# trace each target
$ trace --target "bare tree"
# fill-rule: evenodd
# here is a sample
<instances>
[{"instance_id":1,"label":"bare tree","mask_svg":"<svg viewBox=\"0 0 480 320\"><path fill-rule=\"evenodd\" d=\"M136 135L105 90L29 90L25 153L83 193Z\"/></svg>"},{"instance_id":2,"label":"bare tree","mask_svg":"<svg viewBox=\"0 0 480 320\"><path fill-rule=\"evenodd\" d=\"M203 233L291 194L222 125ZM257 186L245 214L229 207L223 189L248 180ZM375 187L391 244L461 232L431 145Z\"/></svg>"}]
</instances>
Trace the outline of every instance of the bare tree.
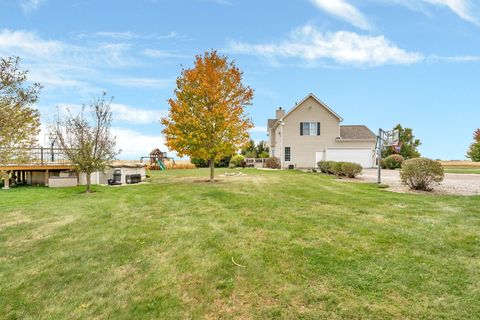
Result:
<instances>
[{"instance_id":1,"label":"bare tree","mask_svg":"<svg viewBox=\"0 0 480 320\"><path fill-rule=\"evenodd\" d=\"M69 109L66 114L61 114L59 109L56 119L49 127L51 133L56 139L58 144L65 154L75 167L78 172L86 173L86 192L91 193L91 174L94 172L104 170L119 153L116 149L116 137L112 136L110 130L112 119L112 114L110 105L113 98L107 100L105 91L99 98L95 98L90 104L88 108L91 114L91 119L87 119L84 113L88 112L86 105L83 105L80 113L73 116Z\"/></svg>"}]
</instances>

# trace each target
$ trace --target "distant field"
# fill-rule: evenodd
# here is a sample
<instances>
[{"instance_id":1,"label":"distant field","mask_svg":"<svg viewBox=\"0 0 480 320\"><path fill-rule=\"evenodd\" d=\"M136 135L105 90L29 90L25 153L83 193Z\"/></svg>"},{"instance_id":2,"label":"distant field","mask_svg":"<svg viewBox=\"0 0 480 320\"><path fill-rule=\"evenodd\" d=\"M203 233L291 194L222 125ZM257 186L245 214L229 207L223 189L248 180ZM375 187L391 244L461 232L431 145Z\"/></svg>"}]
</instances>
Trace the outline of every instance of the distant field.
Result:
<instances>
[{"instance_id":1,"label":"distant field","mask_svg":"<svg viewBox=\"0 0 480 320\"><path fill-rule=\"evenodd\" d=\"M446 168L458 168L462 169L469 168L479 168L480 170L480 162L462 161L441 161L441 164Z\"/></svg>"}]
</instances>

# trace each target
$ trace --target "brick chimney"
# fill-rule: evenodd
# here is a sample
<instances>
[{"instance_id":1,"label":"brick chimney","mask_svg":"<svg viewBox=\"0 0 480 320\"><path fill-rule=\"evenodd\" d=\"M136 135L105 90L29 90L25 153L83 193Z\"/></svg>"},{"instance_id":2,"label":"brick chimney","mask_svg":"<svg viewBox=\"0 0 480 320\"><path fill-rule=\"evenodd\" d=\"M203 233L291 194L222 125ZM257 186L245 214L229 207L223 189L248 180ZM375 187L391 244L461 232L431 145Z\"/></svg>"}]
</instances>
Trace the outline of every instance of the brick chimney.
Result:
<instances>
[{"instance_id":1,"label":"brick chimney","mask_svg":"<svg viewBox=\"0 0 480 320\"><path fill-rule=\"evenodd\" d=\"M285 110L281 107L279 107L276 111L276 118L277 120L281 118L285 115Z\"/></svg>"}]
</instances>

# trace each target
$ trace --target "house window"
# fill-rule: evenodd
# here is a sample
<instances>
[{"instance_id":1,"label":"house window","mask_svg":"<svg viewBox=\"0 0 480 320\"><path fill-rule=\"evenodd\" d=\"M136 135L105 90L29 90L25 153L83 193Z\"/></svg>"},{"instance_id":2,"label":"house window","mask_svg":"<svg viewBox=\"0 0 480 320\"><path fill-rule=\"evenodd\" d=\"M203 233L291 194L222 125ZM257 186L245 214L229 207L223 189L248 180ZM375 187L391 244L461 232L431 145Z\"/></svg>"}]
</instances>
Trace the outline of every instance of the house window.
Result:
<instances>
[{"instance_id":1,"label":"house window","mask_svg":"<svg viewBox=\"0 0 480 320\"><path fill-rule=\"evenodd\" d=\"M303 135L310 136L316 136L320 135L320 122L301 122L300 125L300 135L303 136Z\"/></svg>"},{"instance_id":2,"label":"house window","mask_svg":"<svg viewBox=\"0 0 480 320\"><path fill-rule=\"evenodd\" d=\"M275 148L271 148L271 156L274 157L275 157Z\"/></svg>"},{"instance_id":3,"label":"house window","mask_svg":"<svg viewBox=\"0 0 480 320\"><path fill-rule=\"evenodd\" d=\"M284 159L285 157L284 161L291 161L291 148L289 147L285 147L285 154Z\"/></svg>"}]
</instances>

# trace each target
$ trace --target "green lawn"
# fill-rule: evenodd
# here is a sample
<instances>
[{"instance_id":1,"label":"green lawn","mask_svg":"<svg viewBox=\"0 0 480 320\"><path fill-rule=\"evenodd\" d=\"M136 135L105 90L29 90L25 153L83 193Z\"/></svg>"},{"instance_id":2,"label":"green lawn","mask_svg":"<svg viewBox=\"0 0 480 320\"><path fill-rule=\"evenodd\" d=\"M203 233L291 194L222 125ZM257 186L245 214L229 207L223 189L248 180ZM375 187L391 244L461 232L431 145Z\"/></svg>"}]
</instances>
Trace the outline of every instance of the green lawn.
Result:
<instances>
[{"instance_id":1,"label":"green lawn","mask_svg":"<svg viewBox=\"0 0 480 320\"><path fill-rule=\"evenodd\" d=\"M480 174L480 168L445 168L445 172L448 173L469 174Z\"/></svg>"},{"instance_id":2,"label":"green lawn","mask_svg":"<svg viewBox=\"0 0 480 320\"><path fill-rule=\"evenodd\" d=\"M480 197L430 196L400 194L378 189L375 185L338 182L328 176L290 171L259 171L249 169L244 177L220 177L221 183L210 184L197 181L208 174L205 170L156 172L151 184L122 187L96 187L93 195L82 194L83 188L54 189L27 187L0 192L0 317L8 319L235 319L342 319L477 319L480 312Z\"/></svg>"}]
</instances>

